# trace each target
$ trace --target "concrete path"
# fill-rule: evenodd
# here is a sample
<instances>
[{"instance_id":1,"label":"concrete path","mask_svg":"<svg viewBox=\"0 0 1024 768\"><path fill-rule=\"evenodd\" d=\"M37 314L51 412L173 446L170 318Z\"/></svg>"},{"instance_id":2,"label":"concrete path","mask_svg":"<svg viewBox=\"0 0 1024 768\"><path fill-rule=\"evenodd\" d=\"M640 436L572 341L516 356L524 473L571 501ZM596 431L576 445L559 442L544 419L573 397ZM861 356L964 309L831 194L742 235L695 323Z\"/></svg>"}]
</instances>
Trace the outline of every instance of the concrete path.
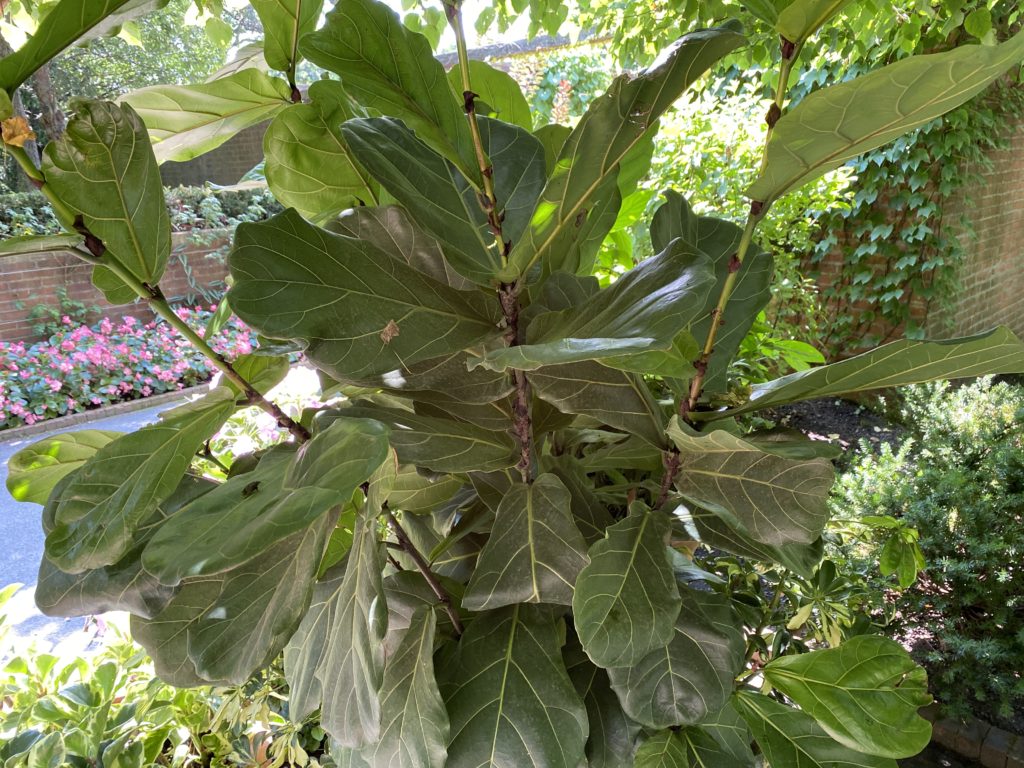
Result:
<instances>
[{"instance_id":1,"label":"concrete path","mask_svg":"<svg viewBox=\"0 0 1024 768\"><path fill-rule=\"evenodd\" d=\"M40 647L72 646L80 649L90 641L94 633L86 631L86 621L82 619L67 619L44 617L35 607L33 596L39 563L43 552L44 538L40 522L40 505L16 502L6 491L7 465L11 456L19 450L49 435L85 429L100 429L130 432L155 421L160 412L174 407L175 403L163 403L157 406L69 427L61 426L60 420L54 421L52 431L18 439L4 441L0 431L0 544L4 555L0 560L0 587L12 583L21 583L25 585L5 607L16 641L31 638Z\"/></svg>"}]
</instances>

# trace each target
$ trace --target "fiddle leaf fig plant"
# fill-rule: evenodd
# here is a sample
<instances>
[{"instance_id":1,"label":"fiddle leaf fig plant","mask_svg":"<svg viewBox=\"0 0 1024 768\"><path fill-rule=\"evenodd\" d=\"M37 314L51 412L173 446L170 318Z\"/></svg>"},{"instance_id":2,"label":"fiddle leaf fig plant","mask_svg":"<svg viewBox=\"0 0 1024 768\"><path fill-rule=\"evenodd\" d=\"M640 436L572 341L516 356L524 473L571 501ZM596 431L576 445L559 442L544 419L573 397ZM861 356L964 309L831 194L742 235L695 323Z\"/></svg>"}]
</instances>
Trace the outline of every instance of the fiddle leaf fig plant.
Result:
<instances>
[{"instance_id":1,"label":"fiddle leaf fig plant","mask_svg":"<svg viewBox=\"0 0 1024 768\"><path fill-rule=\"evenodd\" d=\"M655 255L604 285L594 275L595 256L648 162L660 115L745 40L734 24L684 34L648 70L618 77L574 127L548 125L535 132L513 80L468 57L459 3L444 5L458 47L458 63L447 73L427 43L378 0L339 0L321 23L321 0L252 0L266 28L266 61L286 77L240 66L203 85L148 88L116 102L85 102L36 168L18 145L8 146L72 235L65 239L112 302L141 298L214 362L223 376L210 392L133 434L87 432L34 445L12 459L12 490L21 500L41 502L46 546L36 598L43 612L66 616L122 608L164 679L179 686L242 681L283 654L291 718L319 717L337 765L410 768L753 767L761 754L776 768L852 765L891 768L926 745L930 727L917 713L929 700L923 671L892 641L868 636L778 646L691 556L701 545L810 580L819 568L833 454L799 436L745 429L736 416L783 403L943 378L1024 371L1024 345L1005 328L965 339L899 342L742 391L729 391L728 363L768 299L773 257L758 240L757 228L779 195L960 104L1024 57L1024 33L1003 43L907 59L789 104L787 94L798 52L843 3L794 0L778 15L783 38L763 160L744 227L693 212L683 196L668 190L649 226ZM289 210L265 222L240 225L229 260L232 283L225 305L268 340L263 349L229 364L173 313L159 286L170 248L157 161L196 155L268 116L266 181ZM62 0L47 18L49 42L33 39L0 72L7 94L61 47L134 3ZM205 476L201 449L236 410L249 405L271 413L287 438ZM321 375L324 405L290 416L266 396L288 364L273 351L298 348ZM303 94L293 82L300 57L332 73Z\"/></svg>"}]
</instances>

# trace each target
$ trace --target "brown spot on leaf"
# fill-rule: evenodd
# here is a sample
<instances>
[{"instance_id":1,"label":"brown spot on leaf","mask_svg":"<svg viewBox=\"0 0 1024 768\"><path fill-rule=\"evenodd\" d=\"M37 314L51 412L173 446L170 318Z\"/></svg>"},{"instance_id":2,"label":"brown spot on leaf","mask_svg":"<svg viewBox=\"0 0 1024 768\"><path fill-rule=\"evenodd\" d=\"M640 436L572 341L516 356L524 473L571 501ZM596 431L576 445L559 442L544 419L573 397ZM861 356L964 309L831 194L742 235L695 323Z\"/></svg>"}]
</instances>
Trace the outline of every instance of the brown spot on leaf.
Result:
<instances>
[{"instance_id":1,"label":"brown spot on leaf","mask_svg":"<svg viewBox=\"0 0 1024 768\"><path fill-rule=\"evenodd\" d=\"M400 329L397 323L393 320L389 320L389 322L381 332L380 337L385 344L389 344L392 340L400 334Z\"/></svg>"},{"instance_id":2,"label":"brown spot on leaf","mask_svg":"<svg viewBox=\"0 0 1024 768\"><path fill-rule=\"evenodd\" d=\"M36 139L36 133L31 128L26 118L22 116L15 116L2 121L2 139L3 143L22 148L27 141Z\"/></svg>"}]
</instances>

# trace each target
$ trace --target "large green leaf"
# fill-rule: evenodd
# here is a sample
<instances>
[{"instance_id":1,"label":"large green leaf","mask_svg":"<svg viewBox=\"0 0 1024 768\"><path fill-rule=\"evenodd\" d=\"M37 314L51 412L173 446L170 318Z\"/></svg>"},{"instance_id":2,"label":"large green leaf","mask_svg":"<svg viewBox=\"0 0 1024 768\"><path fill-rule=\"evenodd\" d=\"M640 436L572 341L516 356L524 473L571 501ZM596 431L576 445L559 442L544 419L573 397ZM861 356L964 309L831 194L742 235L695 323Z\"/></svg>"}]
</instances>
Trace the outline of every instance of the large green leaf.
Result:
<instances>
[{"instance_id":1,"label":"large green leaf","mask_svg":"<svg viewBox=\"0 0 1024 768\"><path fill-rule=\"evenodd\" d=\"M233 309L245 322L271 338L299 339L307 343L306 354L319 367L340 381L380 376L379 383L403 378L402 372L415 363L455 353L496 333L490 321L475 314L463 294L388 256L371 243L329 233L306 222L295 211L287 211L265 222L239 225L229 263L235 283L228 296Z\"/></svg>"},{"instance_id":2,"label":"large green leaf","mask_svg":"<svg viewBox=\"0 0 1024 768\"><path fill-rule=\"evenodd\" d=\"M578 638L572 637L563 650L563 656L569 676L586 707L589 730L586 753L590 768L618 768L631 764L634 751L634 742L640 731L641 727L626 716L609 682L607 672L592 663L579 643Z\"/></svg>"},{"instance_id":3,"label":"large green leaf","mask_svg":"<svg viewBox=\"0 0 1024 768\"><path fill-rule=\"evenodd\" d=\"M1011 39L997 46L963 45L946 52L908 57L863 76L814 91L777 122L768 144L766 168L746 192L753 199L767 203L866 152L883 145L968 101L1024 57L1024 32L1020 32Z\"/></svg>"},{"instance_id":4,"label":"large green leaf","mask_svg":"<svg viewBox=\"0 0 1024 768\"><path fill-rule=\"evenodd\" d=\"M75 42L114 31L117 27L137 15L160 8L167 4L168 0L62 0L48 13L32 36L18 51L0 60L0 87L11 94L37 70Z\"/></svg>"},{"instance_id":5,"label":"large green leaf","mask_svg":"<svg viewBox=\"0 0 1024 768\"><path fill-rule=\"evenodd\" d=\"M355 238L369 240L396 259L406 262L415 269L437 281L457 289L467 291L474 288L473 284L466 280L451 267L445 257L440 243L431 235L414 223L405 209L397 205L378 207L359 206L346 211L327 226L330 231Z\"/></svg>"},{"instance_id":6,"label":"large green leaf","mask_svg":"<svg viewBox=\"0 0 1024 768\"><path fill-rule=\"evenodd\" d=\"M223 576L199 577L187 582L164 609L150 620L133 614L130 621L130 630L133 640L141 645L152 659L156 673L161 680L177 687L193 687L221 681L211 681L201 677L188 653L189 636L207 610L215 604L223 586Z\"/></svg>"},{"instance_id":7,"label":"large green leaf","mask_svg":"<svg viewBox=\"0 0 1024 768\"><path fill-rule=\"evenodd\" d=\"M680 587L682 605L669 643L652 651L632 666L610 668L608 672L611 683L629 717L650 728L662 728L697 724L714 715L725 706L733 690L734 679L743 667L745 646L742 635L734 625L730 607L726 599L713 593L702 592L688 587Z\"/></svg>"},{"instance_id":8,"label":"large green leaf","mask_svg":"<svg viewBox=\"0 0 1024 768\"><path fill-rule=\"evenodd\" d=\"M824 551L823 542L821 538L810 544L801 544L791 543L775 547L755 541L747 534L720 516L704 510L695 509L690 511L698 538L704 543L711 547L724 550L733 554L770 564L780 564L805 578L811 578L818 565L822 561Z\"/></svg>"},{"instance_id":9,"label":"large green leaf","mask_svg":"<svg viewBox=\"0 0 1024 768\"><path fill-rule=\"evenodd\" d=\"M674 638L674 626L682 605L669 560L667 546L670 529L668 517L637 502L631 505L629 515L606 530L606 537L589 548L590 561L577 579L573 602L574 623L582 645L593 662L603 668L624 667L638 663L652 652L667 645Z\"/></svg>"},{"instance_id":10,"label":"large green leaf","mask_svg":"<svg viewBox=\"0 0 1024 768\"><path fill-rule=\"evenodd\" d=\"M598 362L585 362L545 367L531 372L527 376L537 396L562 411L590 417L602 423L641 437L654 446L663 447L665 418L657 402L644 382L638 375L607 367Z\"/></svg>"},{"instance_id":11,"label":"large green leaf","mask_svg":"<svg viewBox=\"0 0 1024 768\"><path fill-rule=\"evenodd\" d=\"M148 128L158 162L189 160L217 147L245 128L267 120L291 104L291 89L285 81L254 68L246 68L215 81L193 85L158 85L134 91L123 97L123 101L134 107Z\"/></svg>"},{"instance_id":12,"label":"large green leaf","mask_svg":"<svg viewBox=\"0 0 1024 768\"><path fill-rule=\"evenodd\" d=\"M306 613L315 578L328 535L338 517L335 513L323 515L310 526L280 541L257 558L221 575L223 580L221 590L199 620L188 629L188 655L200 677L209 680L226 680L239 686L278 656ZM153 622L160 622L160 615Z\"/></svg>"},{"instance_id":13,"label":"large green leaf","mask_svg":"<svg viewBox=\"0 0 1024 768\"><path fill-rule=\"evenodd\" d=\"M288 705L288 716L293 722L300 723L311 713L320 707L322 699L322 690L316 674L326 656L330 628L333 624L335 611L338 606L336 598L344 578L346 564L342 563L327 571L314 587L311 601L306 613L295 632L285 647L283 655L284 673L289 686Z\"/></svg>"},{"instance_id":14,"label":"large green leaf","mask_svg":"<svg viewBox=\"0 0 1024 768\"><path fill-rule=\"evenodd\" d=\"M518 84L509 74L492 66L484 61L474 60L468 61L472 91L477 95L476 110L478 115L490 117L531 130L533 126L533 118L529 105ZM453 91L457 94L463 93L462 69L460 65L456 64L447 73Z\"/></svg>"},{"instance_id":15,"label":"large green leaf","mask_svg":"<svg viewBox=\"0 0 1024 768\"><path fill-rule=\"evenodd\" d=\"M607 94L594 102L562 147L555 167L536 207L526 237L514 245L509 266L501 278L511 281L526 273L534 264L543 263L549 272L561 269L576 271L577 265L569 262L584 222L619 192L615 179L619 165L652 125L688 87L716 62L743 42L743 36L732 30L722 28L696 32L683 36L653 65L634 78L622 76L615 80Z\"/></svg>"},{"instance_id":16,"label":"large green leaf","mask_svg":"<svg viewBox=\"0 0 1024 768\"><path fill-rule=\"evenodd\" d=\"M384 765L394 768L445 768L449 728L448 716L435 680L433 660L435 630L437 621L434 609L420 608L415 612L399 646L385 668L381 693L381 713L382 721L380 742L363 750L368 765Z\"/></svg>"},{"instance_id":17,"label":"large green leaf","mask_svg":"<svg viewBox=\"0 0 1024 768\"><path fill-rule=\"evenodd\" d=\"M887 638L869 635L852 637L837 648L777 658L764 667L766 680L793 700L831 736L843 745L864 753L893 758L905 758L918 754L931 739L931 724L918 715L918 710L931 702L924 670L913 662L901 645Z\"/></svg>"},{"instance_id":18,"label":"large green leaf","mask_svg":"<svg viewBox=\"0 0 1024 768\"><path fill-rule=\"evenodd\" d=\"M171 248L170 223L164 199L162 183L142 122L132 109L107 102L83 102L61 139L46 145L42 166L48 185L75 214L79 214L90 231L103 241L108 253L141 282L155 285L163 274ZM119 289L106 291L108 299L118 304L135 297L135 293L109 273L96 282L108 287L110 278ZM98 266L96 273L103 274L107 270Z\"/></svg>"},{"instance_id":19,"label":"large green leaf","mask_svg":"<svg viewBox=\"0 0 1024 768\"><path fill-rule=\"evenodd\" d=\"M214 491L189 505L162 526L145 549L142 559L146 570L168 585L178 584L183 578L221 572L246 562L282 539L308 526L328 510L348 500L359 485L367 480L386 458L388 449L387 430L380 422L353 419L336 422L302 446L297 455L285 445L266 453L254 471L232 477Z\"/></svg>"},{"instance_id":20,"label":"large green leaf","mask_svg":"<svg viewBox=\"0 0 1024 768\"><path fill-rule=\"evenodd\" d=\"M383 641L387 626L387 613L381 574L384 563L377 522L381 508L398 469L390 457L371 480L366 501L355 522L352 546L347 560L344 577L332 600L331 623L327 631L327 647L315 674L323 694L321 725L339 745L351 748L359 748L377 742L381 733L381 701L379 692L383 681L384 657Z\"/></svg>"},{"instance_id":21,"label":"large green leaf","mask_svg":"<svg viewBox=\"0 0 1024 768\"><path fill-rule=\"evenodd\" d=\"M705 303L689 331L702 347L714 319L713 313L720 295L720 287L728 277L742 234L742 229L731 222L709 216L696 216L685 197L674 191L665 191L665 200L652 217L650 234L655 251L662 251L674 238L680 238L712 259L717 287L709 291ZM735 278L735 284L723 314L725 322L719 327L714 348L707 365L703 387L705 393L725 392L728 388L727 370L758 314L770 300L770 285L774 275L774 258L754 244L750 248Z\"/></svg>"},{"instance_id":22,"label":"large green leaf","mask_svg":"<svg viewBox=\"0 0 1024 768\"><path fill-rule=\"evenodd\" d=\"M749 747L749 732L746 743L729 743L717 738L719 729L692 726L680 729L667 729L653 734L640 746L634 764L635 768L711 768L753 768L756 760ZM732 712L731 708L727 708L724 712Z\"/></svg>"},{"instance_id":23,"label":"large green leaf","mask_svg":"<svg viewBox=\"0 0 1024 768\"><path fill-rule=\"evenodd\" d=\"M675 416L667 431L680 451L680 470L675 484L685 498L713 512L725 515L729 523L737 524L755 541L774 546L796 543L809 544L818 539L829 516L828 495L834 480L834 470L831 462L824 458L799 460L789 459L763 450L754 444L723 430L702 434L695 433L683 427Z\"/></svg>"},{"instance_id":24,"label":"large green leaf","mask_svg":"<svg viewBox=\"0 0 1024 768\"><path fill-rule=\"evenodd\" d=\"M570 493L554 474L542 474L529 484L516 483L504 496L498 508L490 537L481 554L463 599L463 606L473 611L482 611L518 603L548 603L568 605L572 602L573 584L588 561L584 540L570 513Z\"/></svg>"},{"instance_id":25,"label":"large green leaf","mask_svg":"<svg viewBox=\"0 0 1024 768\"><path fill-rule=\"evenodd\" d=\"M400 119L434 150L456 165L479 188L480 175L461 98L452 91L442 65L434 58L430 44L425 37L406 28L389 7L375 0L339 0L321 29L304 37L300 44L300 52L315 64L339 75L346 90L357 102L384 115Z\"/></svg>"},{"instance_id":26,"label":"large green leaf","mask_svg":"<svg viewBox=\"0 0 1024 768\"><path fill-rule=\"evenodd\" d=\"M55 515L55 525L46 538L46 556L65 572L76 573L118 562L129 551L137 527L152 516L158 505L175 490L199 447L216 432L235 409L234 393L226 387L218 387L200 401L163 413L159 422L113 440L102 448L83 465L60 499Z\"/></svg>"},{"instance_id":27,"label":"large green leaf","mask_svg":"<svg viewBox=\"0 0 1024 768\"><path fill-rule=\"evenodd\" d=\"M313 222L324 223L344 210L358 205L376 203L377 195L373 182L354 158L341 132L340 124L351 117L339 84L335 81L318 81L311 86L309 92L310 103L292 104L277 114L268 127L264 136L265 174L268 186L276 198L286 207L293 207ZM276 5L279 0L269 0Z\"/></svg>"},{"instance_id":28,"label":"large green leaf","mask_svg":"<svg viewBox=\"0 0 1024 768\"><path fill-rule=\"evenodd\" d=\"M559 478L571 494L570 508L577 526L588 546L604 538L604 531L615 522L609 511L595 495L591 481L587 476L585 468L573 456L563 455L545 457L545 469Z\"/></svg>"},{"instance_id":29,"label":"large green leaf","mask_svg":"<svg viewBox=\"0 0 1024 768\"><path fill-rule=\"evenodd\" d=\"M709 260L678 239L658 255L646 260L585 302L564 310L540 314L529 322L525 344L497 349L470 363L498 370L509 368L532 370L545 366L595 359L614 358L619 368L623 362L620 357L659 350L670 351L676 336L690 325L706 301L708 290L715 280Z\"/></svg>"},{"instance_id":30,"label":"large green leaf","mask_svg":"<svg viewBox=\"0 0 1024 768\"><path fill-rule=\"evenodd\" d=\"M272 68L282 72L293 72L299 60L298 46L299 40L302 36L313 31L318 23L323 5L323 0L252 0L252 5L259 17L264 31L264 48L267 64Z\"/></svg>"},{"instance_id":31,"label":"large green leaf","mask_svg":"<svg viewBox=\"0 0 1024 768\"><path fill-rule=\"evenodd\" d=\"M399 121L391 118L366 118L349 121L342 126L342 131L357 159L407 210L415 222L438 239L451 266L463 276L482 285L492 285L502 265L502 258L475 190L467 184L457 169L423 142ZM494 163L493 181L502 220L503 238L515 241L528 225L530 215L544 182L543 147L526 129L481 117L479 123L483 145Z\"/></svg>"},{"instance_id":32,"label":"large green leaf","mask_svg":"<svg viewBox=\"0 0 1024 768\"><path fill-rule=\"evenodd\" d=\"M938 379L964 378L999 373L1024 373L1024 345L1008 328L1000 327L991 331L973 336L941 341L922 341L902 340L890 343L847 360L794 373L752 388L749 403L724 411L694 415L698 418L719 418L806 399L832 397L874 389L897 387Z\"/></svg>"},{"instance_id":33,"label":"large green leaf","mask_svg":"<svg viewBox=\"0 0 1024 768\"><path fill-rule=\"evenodd\" d=\"M547 607L514 605L479 616L467 627L456 654L440 672L442 690L451 720L451 741L448 748L447 768L550 768L554 766L579 766L583 761L588 728L586 711L567 674L560 652L560 628Z\"/></svg>"},{"instance_id":34,"label":"large green leaf","mask_svg":"<svg viewBox=\"0 0 1024 768\"><path fill-rule=\"evenodd\" d=\"M780 36L786 40L800 45L831 18L837 14L851 0L794 0L779 12L775 27Z\"/></svg>"},{"instance_id":35,"label":"large green leaf","mask_svg":"<svg viewBox=\"0 0 1024 768\"><path fill-rule=\"evenodd\" d=\"M375 419L391 427L390 443L396 452L401 463L420 466L439 472L493 471L503 469L514 465L517 457L515 441L508 433L491 431L452 419L425 416L399 409L356 404L322 416L319 424L325 424L349 419Z\"/></svg>"},{"instance_id":36,"label":"large green leaf","mask_svg":"<svg viewBox=\"0 0 1024 768\"><path fill-rule=\"evenodd\" d=\"M54 488L63 477L82 465L100 449L123 433L104 430L82 430L59 434L39 441L20 450L11 457L8 463L7 489L17 501L45 504Z\"/></svg>"},{"instance_id":37,"label":"large green leaf","mask_svg":"<svg viewBox=\"0 0 1024 768\"><path fill-rule=\"evenodd\" d=\"M65 617L95 615L110 611L127 611L149 619L164 609L178 590L164 585L142 567L140 555L151 535L168 518L189 502L216 487L216 483L187 474L171 496L161 504L154 516L137 530L132 548L121 560L114 564L74 574L63 572L45 556L41 560L38 578L33 596L38 608L44 615ZM67 475L58 483L51 506L55 506L64 489L73 479L73 475ZM45 528L51 512L47 509L43 516Z\"/></svg>"},{"instance_id":38,"label":"large green leaf","mask_svg":"<svg viewBox=\"0 0 1024 768\"><path fill-rule=\"evenodd\" d=\"M772 765L785 766L795 768L897 768L896 762L891 759L863 754L849 749L833 740L813 719L798 709L781 704L766 696L740 692L733 701L748 724L761 749Z\"/></svg>"}]
</instances>

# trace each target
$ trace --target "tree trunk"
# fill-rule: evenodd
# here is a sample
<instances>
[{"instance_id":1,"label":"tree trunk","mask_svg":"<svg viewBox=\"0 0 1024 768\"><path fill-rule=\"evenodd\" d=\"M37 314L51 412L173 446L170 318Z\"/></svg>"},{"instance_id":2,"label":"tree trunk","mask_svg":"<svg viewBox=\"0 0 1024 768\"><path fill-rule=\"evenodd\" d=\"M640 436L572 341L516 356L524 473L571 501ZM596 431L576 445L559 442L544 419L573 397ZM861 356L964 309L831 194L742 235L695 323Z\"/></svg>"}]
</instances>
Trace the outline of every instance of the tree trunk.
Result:
<instances>
[{"instance_id":1,"label":"tree trunk","mask_svg":"<svg viewBox=\"0 0 1024 768\"><path fill-rule=\"evenodd\" d=\"M50 64L46 63L32 77L33 89L40 105L40 121L47 141L55 141L62 137L66 127L66 120L58 102L53 86L50 74Z\"/></svg>"}]
</instances>

